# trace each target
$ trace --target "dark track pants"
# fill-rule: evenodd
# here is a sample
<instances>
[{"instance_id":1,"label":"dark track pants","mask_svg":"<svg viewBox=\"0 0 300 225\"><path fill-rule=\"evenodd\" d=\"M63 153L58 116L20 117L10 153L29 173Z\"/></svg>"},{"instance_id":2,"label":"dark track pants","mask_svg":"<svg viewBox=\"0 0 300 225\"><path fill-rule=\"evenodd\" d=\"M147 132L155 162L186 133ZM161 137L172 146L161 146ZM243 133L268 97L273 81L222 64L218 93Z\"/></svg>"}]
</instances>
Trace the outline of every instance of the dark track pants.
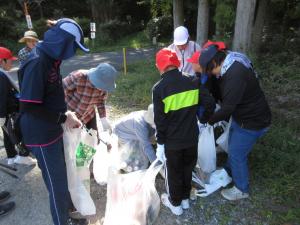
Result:
<instances>
[{"instance_id":1,"label":"dark track pants","mask_svg":"<svg viewBox=\"0 0 300 225\"><path fill-rule=\"evenodd\" d=\"M49 193L50 208L53 221L54 225L66 225L69 217L68 212L71 205L71 201L70 194L68 190L66 168L64 154L63 139L61 138L60 140L48 146L44 147L29 147L30 151L34 154L38 162L39 168L41 169L43 178Z\"/></svg>"},{"instance_id":2,"label":"dark track pants","mask_svg":"<svg viewBox=\"0 0 300 225\"><path fill-rule=\"evenodd\" d=\"M169 149L165 148L165 154L167 159L166 162L166 188L170 197L171 203L175 206L179 206L184 199L189 199L190 195L191 187L192 176L192 172L197 162L197 145L192 147L178 150Z\"/></svg>"}]
</instances>

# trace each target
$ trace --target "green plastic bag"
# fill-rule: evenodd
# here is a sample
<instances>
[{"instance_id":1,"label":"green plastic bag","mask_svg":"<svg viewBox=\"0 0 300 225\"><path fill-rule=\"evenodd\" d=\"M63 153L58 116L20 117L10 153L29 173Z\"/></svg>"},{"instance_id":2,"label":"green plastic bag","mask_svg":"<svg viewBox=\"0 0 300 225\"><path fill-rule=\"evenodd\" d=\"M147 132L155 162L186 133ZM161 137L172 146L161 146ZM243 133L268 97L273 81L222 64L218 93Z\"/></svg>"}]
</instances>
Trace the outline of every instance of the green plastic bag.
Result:
<instances>
[{"instance_id":1,"label":"green plastic bag","mask_svg":"<svg viewBox=\"0 0 300 225\"><path fill-rule=\"evenodd\" d=\"M97 150L92 147L82 143L83 142L80 142L77 147L76 150L76 166L78 167L89 166L90 162L91 162L93 157Z\"/></svg>"}]
</instances>

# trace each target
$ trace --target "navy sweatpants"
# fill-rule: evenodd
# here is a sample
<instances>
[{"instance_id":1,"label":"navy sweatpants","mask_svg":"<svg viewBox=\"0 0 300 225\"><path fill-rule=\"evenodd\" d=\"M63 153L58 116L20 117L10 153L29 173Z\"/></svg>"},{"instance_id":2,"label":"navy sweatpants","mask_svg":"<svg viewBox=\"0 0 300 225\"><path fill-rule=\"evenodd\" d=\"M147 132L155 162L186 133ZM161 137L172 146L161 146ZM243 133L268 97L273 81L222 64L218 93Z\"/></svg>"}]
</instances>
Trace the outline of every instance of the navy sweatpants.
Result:
<instances>
[{"instance_id":1,"label":"navy sweatpants","mask_svg":"<svg viewBox=\"0 0 300 225\"><path fill-rule=\"evenodd\" d=\"M50 208L53 221L54 225L66 225L69 217L68 212L71 202L70 194L68 190L66 168L64 155L63 138L54 143L50 145L43 147L31 147L29 148L36 158L38 162L38 165L42 172L43 179L45 183L49 193Z\"/></svg>"}]
</instances>

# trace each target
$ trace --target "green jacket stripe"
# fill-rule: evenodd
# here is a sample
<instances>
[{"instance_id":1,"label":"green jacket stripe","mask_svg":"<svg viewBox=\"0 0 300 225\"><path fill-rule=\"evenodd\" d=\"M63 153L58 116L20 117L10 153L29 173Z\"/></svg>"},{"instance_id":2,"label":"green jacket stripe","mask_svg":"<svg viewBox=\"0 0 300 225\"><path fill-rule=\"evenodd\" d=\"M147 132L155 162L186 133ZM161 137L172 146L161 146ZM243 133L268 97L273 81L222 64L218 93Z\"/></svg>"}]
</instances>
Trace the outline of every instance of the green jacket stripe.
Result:
<instances>
[{"instance_id":1,"label":"green jacket stripe","mask_svg":"<svg viewBox=\"0 0 300 225\"><path fill-rule=\"evenodd\" d=\"M164 106L164 112L167 113L170 111L175 111L184 108L192 106L197 105L199 101L199 90L197 89L193 90L191 90L175 94L169 96L164 99L163 98Z\"/></svg>"}]
</instances>

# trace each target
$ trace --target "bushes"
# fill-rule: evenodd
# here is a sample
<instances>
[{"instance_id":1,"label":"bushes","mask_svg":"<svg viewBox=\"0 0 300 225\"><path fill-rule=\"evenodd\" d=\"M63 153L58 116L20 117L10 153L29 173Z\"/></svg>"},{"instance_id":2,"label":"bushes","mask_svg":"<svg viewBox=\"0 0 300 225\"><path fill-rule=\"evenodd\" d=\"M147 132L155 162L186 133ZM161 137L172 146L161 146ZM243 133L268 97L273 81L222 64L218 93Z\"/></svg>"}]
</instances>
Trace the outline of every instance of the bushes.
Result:
<instances>
[{"instance_id":1,"label":"bushes","mask_svg":"<svg viewBox=\"0 0 300 225\"><path fill-rule=\"evenodd\" d=\"M153 39L151 38L156 37L158 38L158 40L166 39L170 40L172 38L173 30L173 18L170 16L162 16L153 19L149 21L148 25L147 23L146 32L147 34L149 39Z\"/></svg>"},{"instance_id":2,"label":"bushes","mask_svg":"<svg viewBox=\"0 0 300 225\"><path fill-rule=\"evenodd\" d=\"M100 41L105 43L109 43L109 44L123 37L141 30L144 28L141 24L130 24L126 22L122 22L117 20L113 20L99 26L99 31L96 33L99 35L99 39Z\"/></svg>"}]
</instances>

